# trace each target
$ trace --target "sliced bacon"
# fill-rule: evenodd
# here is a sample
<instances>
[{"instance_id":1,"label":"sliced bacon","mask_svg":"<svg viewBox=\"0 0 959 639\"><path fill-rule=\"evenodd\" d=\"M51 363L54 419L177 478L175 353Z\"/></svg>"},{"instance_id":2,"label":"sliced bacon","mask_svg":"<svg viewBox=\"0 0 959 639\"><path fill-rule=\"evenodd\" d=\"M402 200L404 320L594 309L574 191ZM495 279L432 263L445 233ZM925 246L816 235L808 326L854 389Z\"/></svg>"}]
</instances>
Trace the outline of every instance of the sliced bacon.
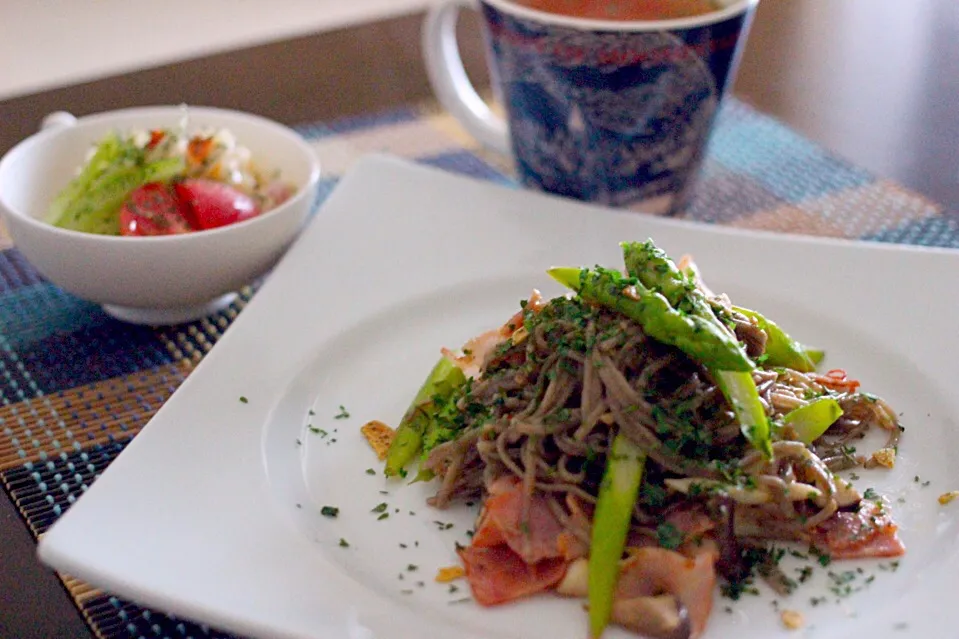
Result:
<instances>
[{"instance_id":1,"label":"sliced bacon","mask_svg":"<svg viewBox=\"0 0 959 639\"><path fill-rule=\"evenodd\" d=\"M536 494L529 498L524 494L521 482L516 478L511 476L498 479L489 488L489 495L485 501L479 524L473 538L472 546L489 547L504 542L527 563L534 564L544 559L562 557L564 553L560 547L559 538L564 531L562 524L553 514L542 495Z\"/></svg>"},{"instance_id":2,"label":"sliced bacon","mask_svg":"<svg viewBox=\"0 0 959 639\"><path fill-rule=\"evenodd\" d=\"M692 632L691 637L698 637L705 628L712 607L716 578L715 565L716 553L707 546L704 551L688 557L677 552L655 547L636 548L621 565L620 577L617 585L616 600L621 601L670 593L681 602L688 612Z\"/></svg>"},{"instance_id":3,"label":"sliced bacon","mask_svg":"<svg viewBox=\"0 0 959 639\"><path fill-rule=\"evenodd\" d=\"M592 508L584 503L572 493L567 493L566 500L566 505L569 512L569 517L565 525L565 530L558 535L557 544L563 557L570 561L588 556L590 547L589 542L591 531Z\"/></svg>"},{"instance_id":4,"label":"sliced bacon","mask_svg":"<svg viewBox=\"0 0 959 639\"><path fill-rule=\"evenodd\" d=\"M895 557L903 555L906 549L898 536L898 527L893 521L887 506L871 500L862 500L858 512L840 512L818 527L814 541L815 545L828 553L835 559L846 559L888 557Z\"/></svg>"},{"instance_id":5,"label":"sliced bacon","mask_svg":"<svg viewBox=\"0 0 959 639\"><path fill-rule=\"evenodd\" d=\"M489 606L505 603L551 589L561 581L566 571L567 562L561 558L547 559L530 565L506 545L502 544L494 547L465 547L458 550L475 600L482 605Z\"/></svg>"},{"instance_id":6,"label":"sliced bacon","mask_svg":"<svg viewBox=\"0 0 959 639\"><path fill-rule=\"evenodd\" d=\"M547 305L540 292L534 288L527 302L526 307L518 312L500 327L485 332L467 341L463 346L459 354L447 348L441 349L442 354L450 359L463 371L466 376L475 378L479 376L483 365L489 355L494 352L495 348L512 337L515 332L523 326L524 314L527 309L538 312Z\"/></svg>"},{"instance_id":7,"label":"sliced bacon","mask_svg":"<svg viewBox=\"0 0 959 639\"><path fill-rule=\"evenodd\" d=\"M506 543L506 539L502 533L501 529L496 525L487 517L481 515L480 522L473 535L471 544L473 547L486 548L501 545Z\"/></svg>"},{"instance_id":8,"label":"sliced bacon","mask_svg":"<svg viewBox=\"0 0 959 639\"><path fill-rule=\"evenodd\" d=\"M669 510L665 515L664 520L682 533L684 540L693 540L699 538L715 528L716 524L707 514L704 506L700 503L693 503L685 502Z\"/></svg>"}]
</instances>

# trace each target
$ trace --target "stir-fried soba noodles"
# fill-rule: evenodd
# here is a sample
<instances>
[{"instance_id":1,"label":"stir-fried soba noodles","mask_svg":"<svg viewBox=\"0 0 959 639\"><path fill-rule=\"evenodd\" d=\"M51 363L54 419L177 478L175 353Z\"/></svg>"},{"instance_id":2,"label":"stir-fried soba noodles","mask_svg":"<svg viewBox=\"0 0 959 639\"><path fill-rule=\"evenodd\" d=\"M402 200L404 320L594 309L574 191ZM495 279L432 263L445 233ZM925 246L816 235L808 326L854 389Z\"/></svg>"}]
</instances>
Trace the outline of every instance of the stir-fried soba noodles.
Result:
<instances>
[{"instance_id":1,"label":"stir-fried soba noodles","mask_svg":"<svg viewBox=\"0 0 959 639\"><path fill-rule=\"evenodd\" d=\"M651 476L724 480L737 468L773 494L775 508L764 508L763 519L798 538L836 511L838 490L832 471L862 463L861 459L843 453L873 425L890 431L890 446L895 446L900 430L894 413L884 401L856 392L841 378L787 370L756 370L753 375L769 415L775 420L817 396L837 396L844 413L811 448L786 440L773 443L776 463L766 464L758 453L751 452L727 403L704 368L679 351L647 337L639 325L604 309L594 308L577 299L558 298L533 317L530 335L517 345L510 341L489 359L468 394L458 399L457 409L467 412L465 435L432 449L426 465L443 479L432 504L444 508L453 498L477 498L494 479L511 474L522 480L525 493L548 493L554 511L560 514L566 493L593 504L612 432L623 429L648 455L647 473ZM638 502L633 516L638 529L655 523L672 500L660 502ZM815 508L804 504L799 511L789 498L789 486L798 482L817 487L822 494Z\"/></svg>"},{"instance_id":2,"label":"stir-fried soba noodles","mask_svg":"<svg viewBox=\"0 0 959 639\"><path fill-rule=\"evenodd\" d=\"M884 400L865 393L842 371L797 370L779 364L785 333L759 315L733 307L727 297L713 295L687 267L685 295L699 295L708 305L687 306L685 298L673 297L680 316L696 311L720 328L719 340L727 339L752 362L750 375L769 433L744 428L741 406L734 407L715 365L689 354L699 348L677 339L672 346L649 334L663 329L588 294L584 283L580 293L544 301L536 293L505 327L479 337L449 358L471 375L466 382L429 400L434 430L425 434L421 472L439 479L432 505L443 509L456 500L483 499L484 505L471 546L460 551L476 600L489 606L548 589L590 598L591 607L610 605L609 620L648 636L695 637L705 628L717 575L734 582L748 576L750 551L774 541L803 541L836 558L894 556L904 552L884 503L867 500L835 472L861 465L889 465L901 431L895 412ZM611 452L616 437L623 437L640 460L641 483L626 518L625 540L606 569L618 572L605 605L586 574L601 565L595 553L609 525L597 504L618 460ZM887 446L871 458L855 453L855 444L873 427L888 432ZM775 567L765 573L776 587ZM641 277L624 283L643 286Z\"/></svg>"}]
</instances>

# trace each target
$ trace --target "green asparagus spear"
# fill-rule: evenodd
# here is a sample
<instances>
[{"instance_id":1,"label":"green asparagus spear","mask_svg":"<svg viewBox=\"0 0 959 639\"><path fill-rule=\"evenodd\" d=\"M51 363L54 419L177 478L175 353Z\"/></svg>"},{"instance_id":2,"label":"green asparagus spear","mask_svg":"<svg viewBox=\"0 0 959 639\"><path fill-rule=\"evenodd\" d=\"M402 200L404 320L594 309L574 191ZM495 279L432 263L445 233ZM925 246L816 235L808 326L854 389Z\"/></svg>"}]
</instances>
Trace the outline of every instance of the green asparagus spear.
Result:
<instances>
[{"instance_id":1,"label":"green asparagus spear","mask_svg":"<svg viewBox=\"0 0 959 639\"><path fill-rule=\"evenodd\" d=\"M821 397L795 409L786 414L783 419L784 424L792 427L799 441L808 445L818 438L844 413L836 399L829 397Z\"/></svg>"},{"instance_id":2,"label":"green asparagus spear","mask_svg":"<svg viewBox=\"0 0 959 639\"><path fill-rule=\"evenodd\" d=\"M733 409L740 424L740 429L746 439L767 458L771 459L773 455L769 422L766 415L764 406L760 400L756 386L751 373L710 369L721 391Z\"/></svg>"},{"instance_id":3,"label":"green asparagus spear","mask_svg":"<svg viewBox=\"0 0 959 639\"><path fill-rule=\"evenodd\" d=\"M645 466L645 454L624 433L619 432L614 439L607 457L607 464L600 486L592 524L590 552L588 563L588 579L589 623L591 639L598 639L609 622L619 575L619 562L624 551L626 539Z\"/></svg>"},{"instance_id":4,"label":"green asparagus spear","mask_svg":"<svg viewBox=\"0 0 959 639\"><path fill-rule=\"evenodd\" d=\"M626 278L616 271L599 267L592 269L581 269L573 267L556 267L549 270L548 274L561 283L577 292L583 298L621 313L640 323L649 335L662 342L676 347L708 367L732 371L750 371L755 367L737 341L717 322L676 310L662 294L651 291L634 279Z\"/></svg>"},{"instance_id":5,"label":"green asparagus spear","mask_svg":"<svg viewBox=\"0 0 959 639\"><path fill-rule=\"evenodd\" d=\"M821 363L825 356L824 350L818 348L810 347L803 347L804 352L813 364L815 366Z\"/></svg>"},{"instance_id":6,"label":"green asparagus spear","mask_svg":"<svg viewBox=\"0 0 959 639\"><path fill-rule=\"evenodd\" d=\"M434 396L447 397L458 387L466 383L466 376L448 357L442 357L432 370L415 397L400 423L388 452L384 472L386 476L402 475L405 467L420 452L425 431L433 417L433 400Z\"/></svg>"},{"instance_id":7,"label":"green asparagus spear","mask_svg":"<svg viewBox=\"0 0 959 639\"><path fill-rule=\"evenodd\" d=\"M716 332L728 336L737 346L737 351L742 352L741 347L716 316L703 293L697 289L692 279L681 271L669 257L651 241L642 242L621 243L628 274L637 279L650 290L662 293L678 311L685 312L712 327ZM695 355L685 351L708 368L737 416L742 431L747 440L767 457L772 457L769 424L751 374ZM790 338L780 331L782 337Z\"/></svg>"},{"instance_id":8,"label":"green asparagus spear","mask_svg":"<svg viewBox=\"0 0 959 639\"><path fill-rule=\"evenodd\" d=\"M766 333L767 339L765 347L766 363L770 366L776 366L790 368L802 372L811 372L816 369L814 363L804 348L776 324L759 313L745 308L734 306L733 309L743 315L755 321L757 326Z\"/></svg>"}]
</instances>

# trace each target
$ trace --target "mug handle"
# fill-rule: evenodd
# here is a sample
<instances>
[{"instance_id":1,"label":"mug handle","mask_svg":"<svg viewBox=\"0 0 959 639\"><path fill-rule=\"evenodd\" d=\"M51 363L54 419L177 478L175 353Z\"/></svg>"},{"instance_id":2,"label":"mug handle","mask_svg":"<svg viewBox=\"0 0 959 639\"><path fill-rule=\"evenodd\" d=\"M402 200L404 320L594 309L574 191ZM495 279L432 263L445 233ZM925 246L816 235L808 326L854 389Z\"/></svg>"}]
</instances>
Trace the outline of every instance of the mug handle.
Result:
<instances>
[{"instance_id":1,"label":"mug handle","mask_svg":"<svg viewBox=\"0 0 959 639\"><path fill-rule=\"evenodd\" d=\"M57 111L48 114L43 119L40 128L41 130L45 130L53 128L60 128L68 126L74 126L77 122L77 118L71 113L64 111Z\"/></svg>"},{"instance_id":2,"label":"mug handle","mask_svg":"<svg viewBox=\"0 0 959 639\"><path fill-rule=\"evenodd\" d=\"M458 47L456 36L456 24L460 10L464 8L475 8L478 4L472 0L446 0L430 7L423 26L422 41L424 60L429 80L440 104L456 118L470 134L487 147L506 155L510 155L509 133L506 121L495 114L478 94L467 76Z\"/></svg>"}]
</instances>

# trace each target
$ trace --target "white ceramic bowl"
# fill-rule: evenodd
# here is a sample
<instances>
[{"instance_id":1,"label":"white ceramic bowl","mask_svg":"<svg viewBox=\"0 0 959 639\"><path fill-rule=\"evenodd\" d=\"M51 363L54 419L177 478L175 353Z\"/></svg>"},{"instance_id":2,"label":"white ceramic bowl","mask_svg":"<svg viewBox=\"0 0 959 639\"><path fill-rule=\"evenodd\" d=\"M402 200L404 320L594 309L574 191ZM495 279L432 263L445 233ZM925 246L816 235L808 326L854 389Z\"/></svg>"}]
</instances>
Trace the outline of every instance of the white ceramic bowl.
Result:
<instances>
[{"instance_id":1,"label":"white ceramic bowl","mask_svg":"<svg viewBox=\"0 0 959 639\"><path fill-rule=\"evenodd\" d=\"M212 230L160 237L129 237L94 235L55 227L44 221L50 202L74 174L90 147L110 132L176 126L183 115L183 107L163 106L119 110L78 118L62 113L47 118L41 131L18 144L0 160L0 212L16 247L46 279L76 296L101 304L109 314L127 321L146 324L165 324L192 320L212 312L230 302L235 291L267 272L279 259L301 229L315 199L319 175L318 159L302 137L291 129L264 118L240 112L202 107L188 107L190 131L205 126L229 128L240 144L249 148L256 163L265 169L279 169L282 178L297 186L296 194L280 206L250 220Z\"/></svg>"}]
</instances>

